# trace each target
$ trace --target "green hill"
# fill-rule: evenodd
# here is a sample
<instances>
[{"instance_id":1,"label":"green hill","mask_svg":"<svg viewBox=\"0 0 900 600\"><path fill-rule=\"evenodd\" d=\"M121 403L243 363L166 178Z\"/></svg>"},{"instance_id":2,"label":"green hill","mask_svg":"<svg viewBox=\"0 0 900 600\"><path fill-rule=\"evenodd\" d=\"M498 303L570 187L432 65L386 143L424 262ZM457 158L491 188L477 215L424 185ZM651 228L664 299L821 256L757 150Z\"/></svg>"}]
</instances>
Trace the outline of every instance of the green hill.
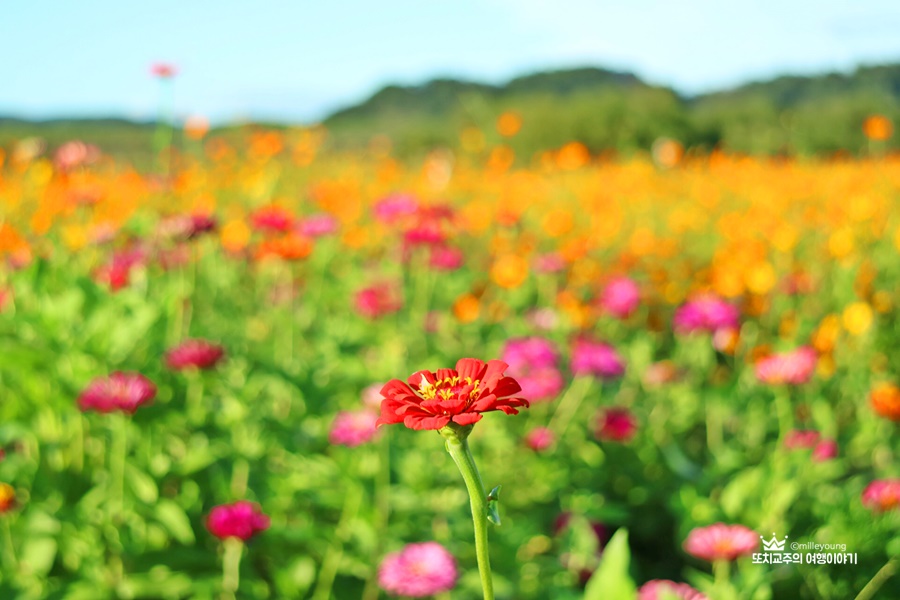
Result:
<instances>
[{"instance_id":1,"label":"green hill","mask_svg":"<svg viewBox=\"0 0 900 600\"><path fill-rule=\"evenodd\" d=\"M436 79L417 86L388 85L358 104L338 110L325 119L331 147L339 149L365 148L375 136L389 136L398 156L418 155L435 147L458 147L462 130L474 127L483 132L486 149L502 142L509 145L524 159L576 139L595 152L611 150L626 154L648 149L659 136L671 136L688 146L707 150L718 146L730 151L767 154L783 153L805 155L846 151L858 155L871 149L860 128L864 118L878 112L900 123L900 64L861 67L849 74L833 73L811 76L784 76L694 97L683 97L669 87L649 85L633 74L596 68L582 68L534 73L498 85L452 79ZM26 136L42 136L52 148L69 139L81 139L118 154L145 162L152 146L153 123L136 123L119 119L28 121L0 118L0 147ZM512 138L503 139L494 127L498 116L511 110L522 116L522 130ZM241 127L229 126L211 132L234 140ZM896 136L881 150L899 148Z\"/></svg>"}]
</instances>

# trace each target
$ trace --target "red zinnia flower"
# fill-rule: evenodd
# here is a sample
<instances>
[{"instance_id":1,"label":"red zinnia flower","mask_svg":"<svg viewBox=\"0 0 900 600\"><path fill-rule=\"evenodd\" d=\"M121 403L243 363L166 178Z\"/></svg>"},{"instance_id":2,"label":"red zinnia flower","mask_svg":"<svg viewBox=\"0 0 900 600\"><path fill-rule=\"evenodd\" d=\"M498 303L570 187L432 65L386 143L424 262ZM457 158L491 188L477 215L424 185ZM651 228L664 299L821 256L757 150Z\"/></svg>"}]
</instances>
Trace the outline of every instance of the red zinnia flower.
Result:
<instances>
[{"instance_id":1,"label":"red zinnia flower","mask_svg":"<svg viewBox=\"0 0 900 600\"><path fill-rule=\"evenodd\" d=\"M875 511L888 511L900 507L900 479L893 478L891 479L875 480L868 485L863 492L862 497L862 504Z\"/></svg>"},{"instance_id":2,"label":"red zinnia flower","mask_svg":"<svg viewBox=\"0 0 900 600\"><path fill-rule=\"evenodd\" d=\"M629 409L622 407L612 407L604 410L601 414L597 424L596 435L600 440L618 442L627 442L631 440L635 434L638 426L637 419Z\"/></svg>"},{"instance_id":3,"label":"red zinnia flower","mask_svg":"<svg viewBox=\"0 0 900 600\"><path fill-rule=\"evenodd\" d=\"M102 413L121 411L133 414L139 407L153 399L156 394L156 385L142 374L134 373L114 372L108 377L94 379L80 395L78 401L81 411L95 410Z\"/></svg>"},{"instance_id":4,"label":"red zinnia flower","mask_svg":"<svg viewBox=\"0 0 900 600\"><path fill-rule=\"evenodd\" d=\"M191 339L168 351L166 355L166 363L169 368L175 370L198 369L211 369L224 358L224 350L222 346L199 339Z\"/></svg>"},{"instance_id":5,"label":"red zinnia flower","mask_svg":"<svg viewBox=\"0 0 900 600\"><path fill-rule=\"evenodd\" d=\"M270 518L262 512L258 505L248 501L238 501L231 504L217 506L212 509L206 520L207 529L215 536L221 539L233 537L246 541L256 534L269 528Z\"/></svg>"},{"instance_id":6,"label":"red zinnia flower","mask_svg":"<svg viewBox=\"0 0 900 600\"><path fill-rule=\"evenodd\" d=\"M478 359L466 358L458 361L455 369L440 369L436 372L424 370L412 374L407 380L408 384L396 379L389 381L380 391L385 399L381 405L381 415L377 421L377 425L400 423L415 430L438 430L452 422L463 426L473 424L481 419L484 412L500 410L507 414L518 414L517 407L528 407L530 403L526 399L511 396L522 391L516 379L504 375L508 365L501 360L491 360L486 363Z\"/></svg>"}]
</instances>

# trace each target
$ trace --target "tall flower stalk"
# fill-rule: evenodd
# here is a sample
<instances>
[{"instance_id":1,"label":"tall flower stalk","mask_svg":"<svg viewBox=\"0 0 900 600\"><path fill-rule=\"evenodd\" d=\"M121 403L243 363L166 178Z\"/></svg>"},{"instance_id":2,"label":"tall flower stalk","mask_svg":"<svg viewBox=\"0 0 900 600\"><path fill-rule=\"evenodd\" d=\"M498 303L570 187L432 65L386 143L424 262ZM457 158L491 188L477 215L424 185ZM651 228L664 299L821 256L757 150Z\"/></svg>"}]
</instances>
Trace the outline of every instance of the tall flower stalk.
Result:
<instances>
[{"instance_id":1,"label":"tall flower stalk","mask_svg":"<svg viewBox=\"0 0 900 600\"><path fill-rule=\"evenodd\" d=\"M487 524L489 519L499 525L496 507L497 488L488 495L468 445L467 439L475 424L482 419L483 413L498 410L508 414L518 414L518 408L529 406L529 401L513 396L522 390L516 379L504 375L508 365L500 360L483 361L469 358L459 360L455 369L440 369L436 372L419 371L410 376L406 383L396 379L388 382L381 390L383 398L378 425L401 423L414 430L437 430L445 440L445 446L461 473L469 495L474 528L477 561L485 600L493 600L494 595L489 553Z\"/></svg>"}]
</instances>

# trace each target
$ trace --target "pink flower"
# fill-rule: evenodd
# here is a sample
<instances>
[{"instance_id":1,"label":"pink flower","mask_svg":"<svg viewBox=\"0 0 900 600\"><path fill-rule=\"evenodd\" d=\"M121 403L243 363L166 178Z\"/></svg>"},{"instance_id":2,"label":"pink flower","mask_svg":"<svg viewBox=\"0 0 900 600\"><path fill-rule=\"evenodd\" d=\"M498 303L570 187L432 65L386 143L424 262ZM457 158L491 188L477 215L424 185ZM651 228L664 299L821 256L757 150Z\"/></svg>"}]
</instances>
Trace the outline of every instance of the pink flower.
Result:
<instances>
[{"instance_id":1,"label":"pink flower","mask_svg":"<svg viewBox=\"0 0 900 600\"><path fill-rule=\"evenodd\" d=\"M329 436L330 443L350 447L355 447L370 441L376 436L376 423L378 415L368 410L358 410L352 412L346 411L339 412L334 419Z\"/></svg>"},{"instance_id":2,"label":"pink flower","mask_svg":"<svg viewBox=\"0 0 900 600\"><path fill-rule=\"evenodd\" d=\"M732 561L741 556L751 554L758 545L759 537L754 531L742 525L730 525L722 523L716 523L705 527L696 528L691 531L684 543L684 550L690 555L708 561L725 560Z\"/></svg>"},{"instance_id":3,"label":"pink flower","mask_svg":"<svg viewBox=\"0 0 900 600\"><path fill-rule=\"evenodd\" d=\"M674 329L678 333L690 333L698 331L703 331L711 333L724 328L739 329L739 311L735 306L712 294L704 294L695 297L677 310L673 320Z\"/></svg>"},{"instance_id":4,"label":"pink flower","mask_svg":"<svg viewBox=\"0 0 900 600\"><path fill-rule=\"evenodd\" d=\"M550 429L543 427L538 427L528 432L525 437L525 442L528 447L536 452L541 452L552 446L555 440L555 436Z\"/></svg>"},{"instance_id":5,"label":"pink flower","mask_svg":"<svg viewBox=\"0 0 900 600\"><path fill-rule=\"evenodd\" d=\"M435 541L415 544L408 544L400 552L388 554L380 564L378 576L380 586L389 593L401 596L416 598L431 596L454 588L459 577L454 557L442 546Z\"/></svg>"},{"instance_id":6,"label":"pink flower","mask_svg":"<svg viewBox=\"0 0 900 600\"><path fill-rule=\"evenodd\" d=\"M820 438L819 432L812 430L792 430L786 434L784 444L786 448L791 450L804 449L811 449L819 442Z\"/></svg>"},{"instance_id":7,"label":"pink flower","mask_svg":"<svg viewBox=\"0 0 900 600\"><path fill-rule=\"evenodd\" d=\"M509 339L504 346L502 360L510 365L509 370L510 375L518 380L521 387L523 395L533 402L537 402L550 399L558 395L565 385L564 379L557 366L558 356L550 341L539 337Z\"/></svg>"},{"instance_id":8,"label":"pink flower","mask_svg":"<svg viewBox=\"0 0 900 600\"><path fill-rule=\"evenodd\" d=\"M384 315L396 312L401 309L403 304L398 292L394 286L385 283L381 283L363 289L358 291L355 296L355 308L358 313L364 317L371 319L376 319Z\"/></svg>"},{"instance_id":9,"label":"pink flower","mask_svg":"<svg viewBox=\"0 0 900 600\"><path fill-rule=\"evenodd\" d=\"M384 386L384 382L371 384L362 390L361 397L362 402L365 407L379 412L381 404L384 398L381 394L381 390Z\"/></svg>"},{"instance_id":10,"label":"pink flower","mask_svg":"<svg viewBox=\"0 0 900 600\"><path fill-rule=\"evenodd\" d=\"M150 69L152 75L162 79L169 79L173 77L177 74L177 69L174 65L166 63L154 63Z\"/></svg>"},{"instance_id":11,"label":"pink flower","mask_svg":"<svg viewBox=\"0 0 900 600\"><path fill-rule=\"evenodd\" d=\"M412 215L416 213L418 209L418 202L414 196L403 194L398 194L383 198L376 203L373 209L374 214L377 220L386 224L392 224L404 218Z\"/></svg>"},{"instance_id":12,"label":"pink flower","mask_svg":"<svg viewBox=\"0 0 900 600\"><path fill-rule=\"evenodd\" d=\"M142 264L145 259L145 255L143 251L139 250L127 250L114 253L109 263L99 269L96 274L98 280L109 285L112 291L117 291L127 286L130 282L130 277L132 269Z\"/></svg>"},{"instance_id":13,"label":"pink flower","mask_svg":"<svg viewBox=\"0 0 900 600\"><path fill-rule=\"evenodd\" d=\"M621 407L616 407L603 410L600 414L596 431L597 438L603 441L622 442L627 442L631 440L635 434L637 429L637 420L633 414L629 409Z\"/></svg>"},{"instance_id":14,"label":"pink flower","mask_svg":"<svg viewBox=\"0 0 900 600\"><path fill-rule=\"evenodd\" d=\"M817 462L823 462L837 457L838 453L838 446L836 440L826 439L818 443L813 450L812 455L812 459Z\"/></svg>"},{"instance_id":15,"label":"pink flower","mask_svg":"<svg viewBox=\"0 0 900 600\"><path fill-rule=\"evenodd\" d=\"M804 346L789 352L774 354L761 359L756 363L755 371L758 381L769 384L781 384L798 385L808 382L814 374L817 362L817 353L810 347Z\"/></svg>"},{"instance_id":16,"label":"pink flower","mask_svg":"<svg viewBox=\"0 0 900 600\"><path fill-rule=\"evenodd\" d=\"M562 271L565 267L565 261L559 254L553 253L548 253L546 254L538 255L534 260L534 270L539 273L556 273Z\"/></svg>"},{"instance_id":17,"label":"pink flower","mask_svg":"<svg viewBox=\"0 0 900 600\"><path fill-rule=\"evenodd\" d=\"M644 584L638 591L638 596L637 600L708 600L707 596L685 583L678 583L668 580L651 580Z\"/></svg>"},{"instance_id":18,"label":"pink flower","mask_svg":"<svg viewBox=\"0 0 900 600\"><path fill-rule=\"evenodd\" d=\"M338 222L332 215L325 213L310 216L304 219L298 224L297 229L299 234L309 237L314 238L326 236L333 234L338 230Z\"/></svg>"},{"instance_id":19,"label":"pink flower","mask_svg":"<svg viewBox=\"0 0 900 600\"><path fill-rule=\"evenodd\" d=\"M254 228L265 233L285 233L293 226L294 219L291 213L286 209L276 205L270 205L257 209L251 216L251 222Z\"/></svg>"},{"instance_id":20,"label":"pink flower","mask_svg":"<svg viewBox=\"0 0 900 600\"><path fill-rule=\"evenodd\" d=\"M94 145L84 143L76 140L64 143L57 150L54 157L54 162L58 170L63 171L69 171L83 165L91 164L99 159L100 155L100 151L98 147Z\"/></svg>"},{"instance_id":21,"label":"pink flower","mask_svg":"<svg viewBox=\"0 0 900 600\"><path fill-rule=\"evenodd\" d=\"M222 346L200 339L190 339L183 342L178 346L166 352L166 365L171 369L176 370L199 369L210 369L214 367L223 359L225 352Z\"/></svg>"},{"instance_id":22,"label":"pink flower","mask_svg":"<svg viewBox=\"0 0 900 600\"><path fill-rule=\"evenodd\" d=\"M463 265L464 259L462 251L451 246L443 245L432 247L430 255L429 265L435 270L444 271L453 271L458 269Z\"/></svg>"},{"instance_id":23,"label":"pink flower","mask_svg":"<svg viewBox=\"0 0 900 600\"><path fill-rule=\"evenodd\" d=\"M632 279L625 277L620 277L609 282L604 289L600 299L600 304L603 310L613 316L620 319L624 319L630 316L637 308L640 303L640 291L637 285Z\"/></svg>"},{"instance_id":24,"label":"pink flower","mask_svg":"<svg viewBox=\"0 0 900 600\"><path fill-rule=\"evenodd\" d=\"M546 307L529 311L526 317L529 323L536 329L544 331L549 331L555 329L558 324L559 320L557 313L552 308Z\"/></svg>"},{"instance_id":25,"label":"pink flower","mask_svg":"<svg viewBox=\"0 0 900 600\"><path fill-rule=\"evenodd\" d=\"M875 480L866 487L862 494L862 504L874 511L882 512L894 509L900 507L900 478L893 478L891 479Z\"/></svg>"},{"instance_id":26,"label":"pink flower","mask_svg":"<svg viewBox=\"0 0 900 600\"><path fill-rule=\"evenodd\" d=\"M624 374L625 366L623 359L611 345L600 342L595 342L585 338L576 339L573 347L570 368L575 375L592 375L607 379L619 377Z\"/></svg>"},{"instance_id":27,"label":"pink flower","mask_svg":"<svg viewBox=\"0 0 900 600\"><path fill-rule=\"evenodd\" d=\"M198 237L203 234L212 232L216 229L218 224L215 216L206 213L198 212L190 214L190 227L188 231L188 237L193 238Z\"/></svg>"},{"instance_id":28,"label":"pink flower","mask_svg":"<svg viewBox=\"0 0 900 600\"><path fill-rule=\"evenodd\" d=\"M140 373L128 373L116 371L109 376L94 379L80 395L78 399L79 408L83 411L93 410L102 413L120 411L132 414L141 406L149 402L155 397L157 389L153 382Z\"/></svg>"},{"instance_id":29,"label":"pink flower","mask_svg":"<svg viewBox=\"0 0 900 600\"><path fill-rule=\"evenodd\" d=\"M211 534L220 539L233 537L246 542L256 534L270 528L270 519L261 510L259 506L249 501L238 501L231 504L220 505L213 508L206 519L206 525Z\"/></svg>"}]
</instances>

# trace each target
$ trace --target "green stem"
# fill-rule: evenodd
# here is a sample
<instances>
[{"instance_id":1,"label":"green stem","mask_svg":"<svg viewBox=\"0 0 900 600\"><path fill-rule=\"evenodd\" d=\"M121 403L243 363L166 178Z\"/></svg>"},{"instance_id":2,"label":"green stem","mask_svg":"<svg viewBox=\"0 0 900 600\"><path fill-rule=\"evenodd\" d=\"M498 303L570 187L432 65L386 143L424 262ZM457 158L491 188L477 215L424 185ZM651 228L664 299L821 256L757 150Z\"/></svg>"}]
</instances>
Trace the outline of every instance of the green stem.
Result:
<instances>
[{"instance_id":1,"label":"green stem","mask_svg":"<svg viewBox=\"0 0 900 600\"><path fill-rule=\"evenodd\" d=\"M716 397L708 400L706 405L707 443L709 450L717 457L723 444L723 429L722 408L720 400Z\"/></svg>"},{"instance_id":2,"label":"green stem","mask_svg":"<svg viewBox=\"0 0 900 600\"><path fill-rule=\"evenodd\" d=\"M204 393L204 382L201 373L197 372L186 373L187 380L186 403L188 422L194 425L200 425L205 419L205 413L202 402Z\"/></svg>"},{"instance_id":3,"label":"green stem","mask_svg":"<svg viewBox=\"0 0 900 600\"><path fill-rule=\"evenodd\" d=\"M493 600L494 596L489 554L487 525L488 521L488 510L487 495L481 478L467 442L467 437L472 426L462 427L451 424L440 430L441 435L445 438L446 448L456 464L463 477L469 495L474 528L477 561L483 589L484 600Z\"/></svg>"},{"instance_id":4,"label":"green stem","mask_svg":"<svg viewBox=\"0 0 900 600\"><path fill-rule=\"evenodd\" d=\"M863 588L857 596L855 600L869 600L874 597L877 592L886 581L896 573L897 569L897 557L889 559L882 567Z\"/></svg>"},{"instance_id":5,"label":"green stem","mask_svg":"<svg viewBox=\"0 0 900 600\"><path fill-rule=\"evenodd\" d=\"M244 497L247 491L249 475L249 464L247 460L243 458L237 458L233 465L231 485L231 491L232 497L239 498Z\"/></svg>"},{"instance_id":6,"label":"green stem","mask_svg":"<svg viewBox=\"0 0 900 600\"><path fill-rule=\"evenodd\" d=\"M725 598L730 597L728 593L730 586L730 563L726 560L717 560L713 562L714 584L714 588L716 592L714 598Z\"/></svg>"},{"instance_id":7,"label":"green stem","mask_svg":"<svg viewBox=\"0 0 900 600\"><path fill-rule=\"evenodd\" d=\"M591 376L580 376L575 378L562 399L557 406L556 410L549 423L548 428L555 433L558 439L562 438L572 419L576 414L587 392L590 388L593 380Z\"/></svg>"},{"instance_id":8,"label":"green stem","mask_svg":"<svg viewBox=\"0 0 900 600\"><path fill-rule=\"evenodd\" d=\"M383 552L390 509L390 451L389 440L385 435L377 443L379 455L379 465L375 480L374 500L376 511L375 529L377 537L372 564L376 565ZM379 594L377 576L377 569L372 569L362 595L362 600L377 600Z\"/></svg>"},{"instance_id":9,"label":"green stem","mask_svg":"<svg viewBox=\"0 0 900 600\"><path fill-rule=\"evenodd\" d=\"M240 564L243 548L243 542L240 538L234 537L229 537L224 540L223 572L222 581L222 586L225 598L235 598L235 594L239 588L240 578Z\"/></svg>"},{"instance_id":10,"label":"green stem","mask_svg":"<svg viewBox=\"0 0 900 600\"><path fill-rule=\"evenodd\" d=\"M127 426L129 422L127 417L123 415L118 415L110 419L111 437L109 456L110 481L112 488L113 507L112 516L116 521L122 518L124 511L124 484L127 450Z\"/></svg>"},{"instance_id":11,"label":"green stem","mask_svg":"<svg viewBox=\"0 0 900 600\"><path fill-rule=\"evenodd\" d=\"M335 538L325 554L312 600L328 600L331 596L332 589L343 554L343 542L349 535L349 525L355 518L359 510L362 497L362 491L359 486L354 486L347 492L343 509L336 530Z\"/></svg>"},{"instance_id":12,"label":"green stem","mask_svg":"<svg viewBox=\"0 0 900 600\"><path fill-rule=\"evenodd\" d=\"M3 523L4 537L4 571L9 573L16 573L18 570L18 562L13 541L9 516L0 517ZM9 566L7 571L7 562Z\"/></svg>"},{"instance_id":13,"label":"green stem","mask_svg":"<svg viewBox=\"0 0 900 600\"><path fill-rule=\"evenodd\" d=\"M793 428L793 418L790 394L790 390L785 386L778 386L775 391L775 405L779 423L779 441L783 442L787 435Z\"/></svg>"}]
</instances>

